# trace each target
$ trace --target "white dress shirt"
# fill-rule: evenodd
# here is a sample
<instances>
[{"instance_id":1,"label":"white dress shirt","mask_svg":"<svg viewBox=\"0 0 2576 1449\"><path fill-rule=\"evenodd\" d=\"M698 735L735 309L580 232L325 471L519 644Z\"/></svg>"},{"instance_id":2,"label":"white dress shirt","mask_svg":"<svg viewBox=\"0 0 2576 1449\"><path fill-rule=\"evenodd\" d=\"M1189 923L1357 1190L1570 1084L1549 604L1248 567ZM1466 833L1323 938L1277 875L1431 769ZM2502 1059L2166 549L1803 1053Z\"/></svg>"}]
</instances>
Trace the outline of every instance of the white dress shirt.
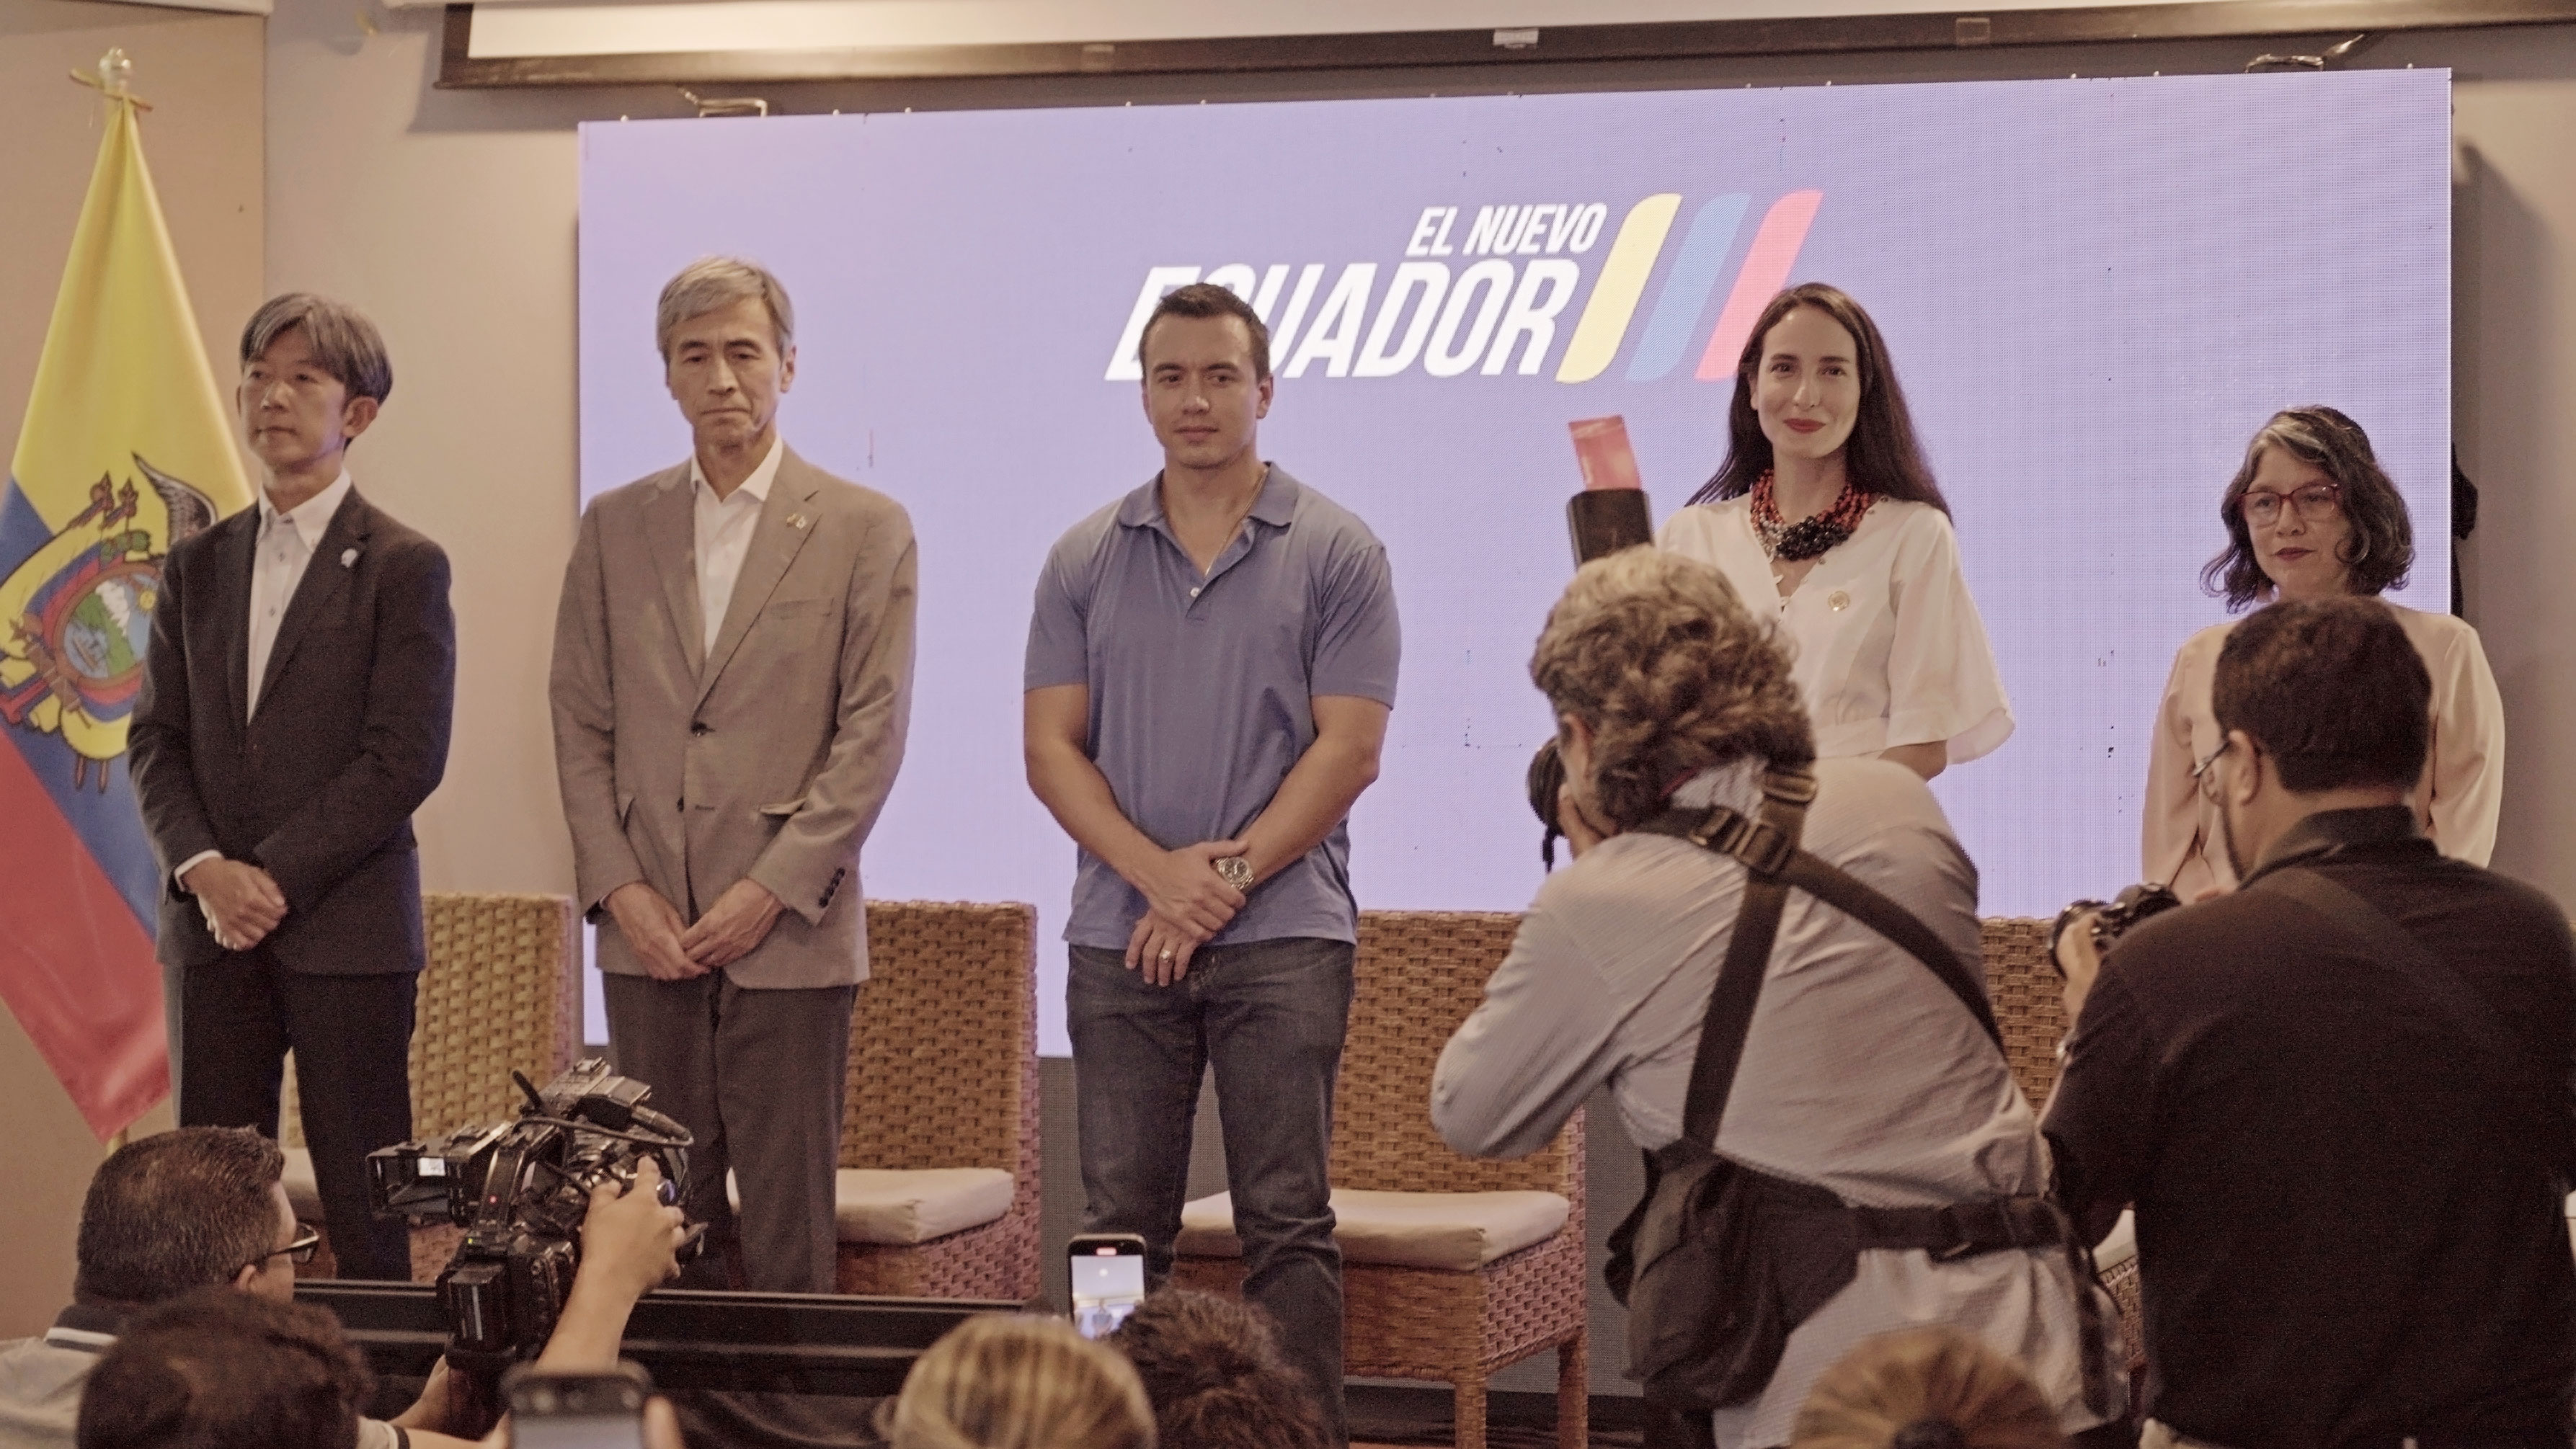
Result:
<instances>
[{"instance_id":1,"label":"white dress shirt","mask_svg":"<svg viewBox=\"0 0 2576 1449\"><path fill-rule=\"evenodd\" d=\"M783 458L783 437L774 437L771 449L746 480L727 497L719 499L693 454L691 467L697 583L702 617L704 653L712 655L759 517Z\"/></svg>"},{"instance_id":2,"label":"white dress shirt","mask_svg":"<svg viewBox=\"0 0 2576 1449\"><path fill-rule=\"evenodd\" d=\"M263 680L284 617L330 522L353 488L352 477L344 468L331 485L291 510L279 512L263 491L258 503L259 519L248 613L249 641L245 718L255 718ZM172 871L176 880L204 861L222 858L220 852L208 850L186 860Z\"/></svg>"},{"instance_id":3,"label":"white dress shirt","mask_svg":"<svg viewBox=\"0 0 2576 1449\"><path fill-rule=\"evenodd\" d=\"M1756 616L1769 612L1793 650L1793 676L1811 715L1819 758L1872 755L1901 744L1946 742L1948 763L1963 763L1991 752L2011 734L2015 725L1981 616L1965 583L1948 517L1928 504L1879 498L1848 539L1824 553L1789 596L1780 595L1770 561L1751 523L1749 497L1684 508L1667 521L1658 540L1661 547L1718 567Z\"/></svg>"},{"instance_id":4,"label":"white dress shirt","mask_svg":"<svg viewBox=\"0 0 2576 1449\"><path fill-rule=\"evenodd\" d=\"M331 485L291 510L280 513L263 492L258 504L260 517L249 610L249 651L246 713L255 718L263 678L285 614L331 519L353 488L352 478L344 469Z\"/></svg>"}]
</instances>

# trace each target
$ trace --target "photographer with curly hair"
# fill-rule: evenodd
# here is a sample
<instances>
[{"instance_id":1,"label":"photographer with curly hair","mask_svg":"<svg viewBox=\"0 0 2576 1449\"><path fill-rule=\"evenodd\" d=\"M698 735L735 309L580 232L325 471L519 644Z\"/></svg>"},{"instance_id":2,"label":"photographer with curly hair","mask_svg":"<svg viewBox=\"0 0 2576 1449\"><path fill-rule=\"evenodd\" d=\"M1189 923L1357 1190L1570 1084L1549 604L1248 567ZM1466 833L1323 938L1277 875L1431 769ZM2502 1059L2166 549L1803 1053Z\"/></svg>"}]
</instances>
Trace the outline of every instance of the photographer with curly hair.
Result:
<instances>
[{"instance_id":1,"label":"photographer with curly hair","mask_svg":"<svg viewBox=\"0 0 2576 1449\"><path fill-rule=\"evenodd\" d=\"M1802 851L1890 899L1956 961L1978 959L1976 874L1921 777L1893 761L1861 757L1818 761L1787 658L1717 570L1667 552L1635 547L1584 566L1550 614L1530 667L1556 718L1568 781L1559 813L1577 860L1545 881L1480 1006L1446 1046L1433 1082L1432 1118L1453 1148L1483 1157L1525 1154L1542 1146L1597 1087L1609 1086L1633 1138L1663 1163L1682 1137L1699 1043L1741 910L1756 882L1739 858L1653 829L1669 809L1759 811L1782 776L1813 771ZM2046 1170L2032 1112L1986 1028L1986 1006L1861 920L1801 889L1783 903L1717 1129L1703 1142L1790 1219L1767 1243L1807 1255L1806 1300L1790 1310L1766 1378L1713 1399L1716 1442L1753 1449L1785 1444L1812 1382L1861 1338L1894 1329L1950 1323L2026 1365L2063 1427L2086 1432L2119 1416L2119 1389L2104 1370L2104 1298L2078 1278L2062 1236L2013 1248L1959 1240L1940 1256L1906 1241L1897 1224L2011 1214L2036 1228Z\"/></svg>"}]
</instances>

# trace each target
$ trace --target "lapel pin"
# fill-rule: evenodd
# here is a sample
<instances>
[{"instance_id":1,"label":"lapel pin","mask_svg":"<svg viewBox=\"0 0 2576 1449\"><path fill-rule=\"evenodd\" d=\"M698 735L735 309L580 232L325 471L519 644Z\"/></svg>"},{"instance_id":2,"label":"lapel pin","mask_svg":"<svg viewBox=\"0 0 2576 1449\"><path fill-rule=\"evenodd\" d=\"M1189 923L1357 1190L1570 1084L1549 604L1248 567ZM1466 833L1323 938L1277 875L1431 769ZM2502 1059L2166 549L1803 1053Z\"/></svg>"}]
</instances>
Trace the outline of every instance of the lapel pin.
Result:
<instances>
[{"instance_id":1,"label":"lapel pin","mask_svg":"<svg viewBox=\"0 0 2576 1449\"><path fill-rule=\"evenodd\" d=\"M359 550L353 546L343 551L340 561L344 568L352 568L359 554Z\"/></svg>"},{"instance_id":2,"label":"lapel pin","mask_svg":"<svg viewBox=\"0 0 2576 1449\"><path fill-rule=\"evenodd\" d=\"M791 528L801 531L808 527L808 521L801 513L791 512L786 520Z\"/></svg>"}]
</instances>

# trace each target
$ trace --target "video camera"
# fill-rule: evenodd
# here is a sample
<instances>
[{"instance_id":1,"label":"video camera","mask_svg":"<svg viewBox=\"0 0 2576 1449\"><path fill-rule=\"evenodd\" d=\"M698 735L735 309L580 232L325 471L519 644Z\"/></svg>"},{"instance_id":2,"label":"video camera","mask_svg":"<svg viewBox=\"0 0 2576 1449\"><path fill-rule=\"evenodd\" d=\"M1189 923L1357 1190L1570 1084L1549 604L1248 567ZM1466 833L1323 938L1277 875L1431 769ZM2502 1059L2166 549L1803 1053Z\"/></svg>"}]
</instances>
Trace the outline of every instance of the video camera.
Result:
<instances>
[{"instance_id":1,"label":"video camera","mask_svg":"<svg viewBox=\"0 0 2576 1449\"><path fill-rule=\"evenodd\" d=\"M536 1357L552 1334L571 1289L579 1260L580 1234L593 1189L612 1181L631 1188L642 1160L653 1159L662 1175L661 1202L674 1206L685 1197L690 1133L671 1118L643 1105L651 1089L642 1083L613 1074L605 1059L581 1059L540 1091L520 1072L511 1075L529 1103L515 1120L458 1130L437 1143L405 1142L368 1154L370 1201L376 1215L423 1223L448 1222L467 1230L463 1243L437 1280L437 1295L450 1330L448 1356L454 1368L488 1381L511 1363ZM682 1253L689 1257L698 1245L694 1231Z\"/></svg>"}]
</instances>

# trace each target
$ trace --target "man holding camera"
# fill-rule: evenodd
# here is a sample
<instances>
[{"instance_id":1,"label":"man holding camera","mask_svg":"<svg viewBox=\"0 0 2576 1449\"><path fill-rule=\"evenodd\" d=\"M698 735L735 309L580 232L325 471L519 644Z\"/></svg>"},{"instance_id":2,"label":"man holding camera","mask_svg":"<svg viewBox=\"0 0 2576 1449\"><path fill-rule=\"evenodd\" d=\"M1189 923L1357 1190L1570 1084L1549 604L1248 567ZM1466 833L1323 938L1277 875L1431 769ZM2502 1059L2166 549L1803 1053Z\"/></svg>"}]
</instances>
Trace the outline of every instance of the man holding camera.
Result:
<instances>
[{"instance_id":1,"label":"man holding camera","mask_svg":"<svg viewBox=\"0 0 2576 1449\"><path fill-rule=\"evenodd\" d=\"M2096 967L2083 933L2070 933L2066 1064L2045 1120L2063 1202L2096 1239L2135 1204L2150 1383L2147 1446L2569 1445L2572 1377L2576 1377L2576 1279L2563 1212L2576 1140L2576 950L2564 914L2541 892L2442 854L2418 832L2409 799L2428 749L2429 674L2395 617L2375 599L2343 598L2265 608L2233 629L2217 662L2212 702L2224 743L2195 773L2217 802L2239 891L2137 924Z\"/></svg>"},{"instance_id":2,"label":"man holding camera","mask_svg":"<svg viewBox=\"0 0 2576 1449\"><path fill-rule=\"evenodd\" d=\"M1081 848L1071 921L1068 1020L1075 1054L1087 1231L1141 1234L1151 1284L1168 1275L1183 1206L1193 1117L1203 1072L1215 1068L1236 1226L1245 1246L1245 1295L1275 1315L1338 1444L1343 1438L1343 1306L1327 1169L1335 1082L1353 986L1357 910L1348 881L1347 812L1375 776L1396 683L1400 643L1386 552L1359 519L1260 458L1255 435L1273 395L1266 329L1253 309L1224 288L1198 283L1164 296L1142 330L1143 406L1166 455L1158 477L1077 525L1053 549L1038 582L1025 671L1024 742L1030 785Z\"/></svg>"},{"instance_id":3,"label":"man holding camera","mask_svg":"<svg viewBox=\"0 0 2576 1449\"><path fill-rule=\"evenodd\" d=\"M226 1288L279 1304L294 1300L296 1264L310 1259L320 1239L295 1219L282 1182L284 1157L274 1142L246 1129L188 1127L130 1142L105 1159L88 1188L79 1225L74 1299L44 1336L0 1346L0 1445L10 1449L70 1449L89 1377L131 1322L154 1309L207 1289ZM560 1318L538 1362L556 1370L612 1368L634 1302L676 1273L675 1252L685 1230L679 1211L658 1203L659 1171L648 1159L630 1191L596 1191L582 1229L583 1256ZM426 1449L465 1442L439 1433L450 1410L443 1364L417 1404L391 1421L360 1420L357 1449Z\"/></svg>"}]
</instances>

